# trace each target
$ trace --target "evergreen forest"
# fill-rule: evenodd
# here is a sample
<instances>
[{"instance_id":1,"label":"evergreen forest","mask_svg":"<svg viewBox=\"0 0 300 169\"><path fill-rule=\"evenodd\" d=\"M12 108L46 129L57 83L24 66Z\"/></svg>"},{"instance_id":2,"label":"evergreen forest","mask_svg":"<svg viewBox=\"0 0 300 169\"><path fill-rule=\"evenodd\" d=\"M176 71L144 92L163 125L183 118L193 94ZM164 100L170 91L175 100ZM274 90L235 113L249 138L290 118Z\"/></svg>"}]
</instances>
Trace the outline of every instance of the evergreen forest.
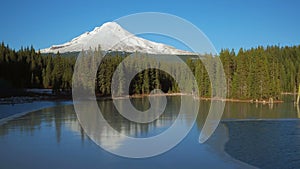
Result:
<instances>
[{"instance_id":1,"label":"evergreen forest","mask_svg":"<svg viewBox=\"0 0 300 169\"><path fill-rule=\"evenodd\" d=\"M217 57L221 59L226 77L227 93L227 98L240 99L255 99L262 100L272 98L279 99L280 94L284 92L295 93L300 83L300 46L287 46L283 47L277 46L270 46L266 47L258 46L259 47L248 49L241 49L237 51L226 49L221 50L218 56L214 57L208 55L203 57L213 59ZM0 85L3 91L7 88L25 89L28 88L46 88L51 89L55 92L70 91L72 84L72 78L76 60L78 53L62 54L58 53L54 54L42 54L31 47L22 48L17 51L11 48L3 42L0 44ZM158 69L149 68L137 74L130 83L130 94L149 94L153 89L160 88L163 92L174 93L179 92L178 86L172 77L167 73ZM107 96L111 95L111 80L114 72L118 66L127 57L117 52L105 56L100 63L95 82L95 89L96 93L102 96ZM206 70L201 60L186 56L184 60L196 78L200 97L211 97L211 84ZM183 77L185 73L181 71L176 62L169 62L168 67L177 69L171 70ZM134 66L134 60L130 65Z\"/></svg>"}]
</instances>

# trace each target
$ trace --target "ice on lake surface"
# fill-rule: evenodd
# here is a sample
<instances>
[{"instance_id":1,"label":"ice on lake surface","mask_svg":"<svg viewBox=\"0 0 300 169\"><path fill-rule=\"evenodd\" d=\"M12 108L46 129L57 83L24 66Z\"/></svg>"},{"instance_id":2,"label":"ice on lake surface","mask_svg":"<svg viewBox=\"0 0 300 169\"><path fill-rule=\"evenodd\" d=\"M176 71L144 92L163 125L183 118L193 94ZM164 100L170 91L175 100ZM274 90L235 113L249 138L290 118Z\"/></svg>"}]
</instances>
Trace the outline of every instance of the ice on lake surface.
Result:
<instances>
[{"instance_id":1,"label":"ice on lake surface","mask_svg":"<svg viewBox=\"0 0 300 169\"><path fill-rule=\"evenodd\" d=\"M242 103L228 103L223 114L223 120L211 138L205 144L199 144L198 138L210 104L206 101L200 101L200 110L195 124L186 138L174 148L167 152L158 156L142 159L133 159L120 157L107 152L95 144L85 133L78 122L73 106L65 103L57 103L51 107L29 113L0 125L0 168L76 168L181 168L255 168L251 166L262 168L278 168L284 166L288 168L299 168L300 151L299 146L300 124L297 113L296 108L287 103L270 106L269 105ZM148 124L139 124L129 121L116 112L111 100L103 100L98 102L99 107L104 110L103 115L112 127L116 130L132 137L147 137L159 134L172 125L178 114L179 97L168 97L168 104L166 110L160 118ZM125 140L115 137L104 129L101 131L101 141L117 149ZM136 99L132 102L141 109L148 106L147 99ZM183 129L191 121L188 117L180 119ZM6 107L7 111L14 108ZM276 162L269 164L275 158Z\"/></svg>"}]
</instances>

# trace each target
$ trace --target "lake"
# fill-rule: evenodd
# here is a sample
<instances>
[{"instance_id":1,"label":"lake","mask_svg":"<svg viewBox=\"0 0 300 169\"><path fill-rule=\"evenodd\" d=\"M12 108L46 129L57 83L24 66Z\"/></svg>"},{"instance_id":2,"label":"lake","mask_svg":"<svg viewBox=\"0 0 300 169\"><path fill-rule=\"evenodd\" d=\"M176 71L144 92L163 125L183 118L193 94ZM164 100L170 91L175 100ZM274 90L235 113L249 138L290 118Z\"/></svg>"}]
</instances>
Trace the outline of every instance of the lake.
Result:
<instances>
[{"instance_id":1,"label":"lake","mask_svg":"<svg viewBox=\"0 0 300 169\"><path fill-rule=\"evenodd\" d=\"M74 169L93 168L105 169L110 168L193 168L263 168L267 169L286 168L300 168L300 115L293 103L290 96L284 96L285 103L271 105L267 104L243 103L227 102L222 120L214 134L204 144L200 144L198 139L210 105L210 101L200 101L200 109L196 121L188 135L174 148L160 155L154 157L138 159L126 158L114 155L97 146L85 133L78 121L73 105L65 102L53 102L52 107L44 108L40 110L31 112L8 121L0 125L0 168L7 169L37 169L70 168ZM103 113L104 117L114 129L131 137L143 138L157 135L168 129L178 116L180 96L169 96L167 100L167 106L163 114L156 120L147 124L134 123L126 119L117 112L111 100L99 100L98 104ZM115 149L121 148L123 140L103 129L101 133L101 142ZM137 98L131 100L137 109L144 110L150 106L147 98ZM179 119L182 129L186 128L191 122L189 111ZM12 107L0 105L0 110L11 111Z\"/></svg>"}]
</instances>

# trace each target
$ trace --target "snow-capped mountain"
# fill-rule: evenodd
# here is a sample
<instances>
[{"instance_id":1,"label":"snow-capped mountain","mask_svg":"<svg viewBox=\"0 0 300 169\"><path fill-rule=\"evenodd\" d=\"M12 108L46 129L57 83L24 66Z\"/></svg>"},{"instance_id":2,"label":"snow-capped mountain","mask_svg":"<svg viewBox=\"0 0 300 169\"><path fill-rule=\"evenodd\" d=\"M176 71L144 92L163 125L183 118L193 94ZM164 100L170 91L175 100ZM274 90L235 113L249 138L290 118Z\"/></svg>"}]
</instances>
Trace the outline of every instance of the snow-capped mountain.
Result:
<instances>
[{"instance_id":1,"label":"snow-capped mountain","mask_svg":"<svg viewBox=\"0 0 300 169\"><path fill-rule=\"evenodd\" d=\"M119 25L115 22L107 22L100 27L96 27L93 31L85 33L77 37L66 43L59 45L54 45L49 48L43 49L40 51L43 53L56 53L59 51L60 53L71 52L75 52L85 50L98 48L99 44L102 50L109 51L107 50L116 51L134 52L136 51L144 53L155 54L177 54L184 55L191 54L191 52L180 50L170 46L160 43L153 42L136 36L124 29Z\"/></svg>"}]
</instances>

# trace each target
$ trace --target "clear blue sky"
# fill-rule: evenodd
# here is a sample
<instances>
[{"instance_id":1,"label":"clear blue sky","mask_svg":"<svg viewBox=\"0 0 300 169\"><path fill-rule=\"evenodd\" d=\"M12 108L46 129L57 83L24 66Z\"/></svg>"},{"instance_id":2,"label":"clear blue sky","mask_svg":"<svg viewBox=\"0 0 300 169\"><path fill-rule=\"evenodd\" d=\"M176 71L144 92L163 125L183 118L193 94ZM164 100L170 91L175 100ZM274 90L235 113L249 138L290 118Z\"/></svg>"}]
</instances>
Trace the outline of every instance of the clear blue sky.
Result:
<instances>
[{"instance_id":1,"label":"clear blue sky","mask_svg":"<svg viewBox=\"0 0 300 169\"><path fill-rule=\"evenodd\" d=\"M18 49L22 46L27 46L32 45L37 49L49 47L50 45L63 43L70 40L84 32L93 30L94 26L100 26L105 22L114 20L125 15L140 12L161 12L173 14L188 20L197 26L205 33L215 46L218 51L223 48L233 48L237 49L241 47L248 48L255 47L258 45L300 45L300 1L294 0L240 0L196 1L186 0L182 1L166 0L138 0L118 1L114 0L108 1L95 0L95 1L84 0L79 1L71 0L62 1L58 0L47 1L35 0L10 0L8 1L2 1L0 7L1 20L0 29L0 41L3 41L13 48ZM159 41L165 43L169 41L163 38L149 36L150 40ZM171 42L168 44L181 48L181 46Z\"/></svg>"}]
</instances>

